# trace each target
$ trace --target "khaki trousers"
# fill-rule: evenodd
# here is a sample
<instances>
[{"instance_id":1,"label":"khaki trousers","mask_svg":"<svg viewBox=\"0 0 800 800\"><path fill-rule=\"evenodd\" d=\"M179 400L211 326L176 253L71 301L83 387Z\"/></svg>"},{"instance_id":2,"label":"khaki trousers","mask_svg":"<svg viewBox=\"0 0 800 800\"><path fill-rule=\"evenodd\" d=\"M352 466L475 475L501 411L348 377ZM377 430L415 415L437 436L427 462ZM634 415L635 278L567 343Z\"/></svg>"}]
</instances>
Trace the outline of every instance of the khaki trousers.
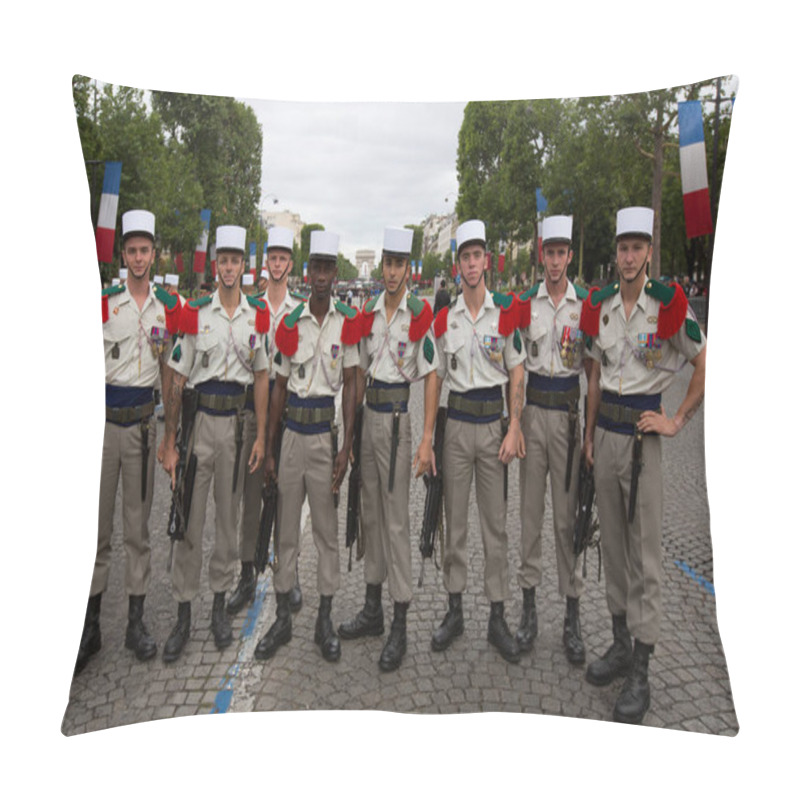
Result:
<instances>
[{"instance_id":1,"label":"khaki trousers","mask_svg":"<svg viewBox=\"0 0 800 800\"><path fill-rule=\"evenodd\" d=\"M635 514L632 524L627 522L634 437L609 431L597 427L594 441L594 469L608 607L612 615L627 614L627 625L632 635L646 644L653 645L658 641L662 609L661 586L663 572L661 542L663 503L662 490L661 439L656 435L645 436L643 442L642 469L639 475Z\"/></svg>"},{"instance_id":2,"label":"khaki trousers","mask_svg":"<svg viewBox=\"0 0 800 800\"><path fill-rule=\"evenodd\" d=\"M184 540L176 543L172 571L174 599L179 602L192 601L199 591L203 556L203 531L205 523L207 500L213 478L214 489L215 523L214 544L208 566L209 587L213 593L226 592L233 584L236 567L237 545L237 526L248 455L242 445L236 491L232 492L232 486L236 448L235 443L236 416L215 416L199 410L195 419L193 437L193 451L198 461L189 516Z\"/></svg>"},{"instance_id":3,"label":"khaki trousers","mask_svg":"<svg viewBox=\"0 0 800 800\"><path fill-rule=\"evenodd\" d=\"M445 429L444 452L444 484L446 523L445 550L443 569L444 586L449 593L462 593L466 587L468 564L468 514L470 490L473 471L475 475L476 495L484 553L484 591L490 602L505 601L509 598L508 539L505 527L506 517L506 505L503 495L503 465L497 457L502 442L500 421L484 424L475 424L448 418Z\"/></svg>"},{"instance_id":4,"label":"khaki trousers","mask_svg":"<svg viewBox=\"0 0 800 800\"><path fill-rule=\"evenodd\" d=\"M526 456L520 463L521 564L518 577L521 588L528 589L540 585L542 572L542 545L541 540L548 472L550 479L559 592L563 596L580 597L583 590L583 582L573 550L574 525L577 506L581 445L580 424L576 424L571 480L569 493L565 487L569 440L569 413L565 411L526 405L522 417L522 426L526 447Z\"/></svg>"},{"instance_id":5,"label":"khaki trousers","mask_svg":"<svg viewBox=\"0 0 800 800\"><path fill-rule=\"evenodd\" d=\"M333 464L330 432L302 435L288 428L284 432L278 473L277 548L278 566L275 572L275 593L287 593L294 587L296 580L296 566L299 549L301 510L307 495L309 503L313 538L318 553L317 572L317 587L320 595L333 595L340 585L339 563L338 518L331 489L333 472Z\"/></svg>"},{"instance_id":6,"label":"khaki trousers","mask_svg":"<svg viewBox=\"0 0 800 800\"><path fill-rule=\"evenodd\" d=\"M261 513L262 499L262 489L264 485L264 469L260 468L251 474L247 468L244 471L243 498L239 531L239 556L241 561L251 563L254 559ZM246 409L244 413L245 417L243 451L246 464L254 445L257 433L256 416L254 411Z\"/></svg>"},{"instance_id":7,"label":"khaki trousers","mask_svg":"<svg viewBox=\"0 0 800 800\"><path fill-rule=\"evenodd\" d=\"M141 428L139 423L125 427L109 422L105 423L101 470L97 553L91 584L90 597L107 590L112 553L111 542L116 496L120 473L122 477L122 510L123 546L125 553L125 588L128 595L142 595L147 593L150 575L150 551L148 521L152 503L156 448L156 431L155 418L151 416L148 429L149 455L147 474L147 488L145 502L141 501Z\"/></svg>"},{"instance_id":8,"label":"khaki trousers","mask_svg":"<svg viewBox=\"0 0 800 800\"><path fill-rule=\"evenodd\" d=\"M399 431L393 490L388 491L393 413L379 413L365 406L362 433L361 468L362 473L361 514L365 548L364 557L364 571L367 584L381 584L388 578L389 593L396 603L409 603L412 598L410 522L409 513L409 492L411 476L411 427L408 413L401 413L399 419Z\"/></svg>"}]
</instances>

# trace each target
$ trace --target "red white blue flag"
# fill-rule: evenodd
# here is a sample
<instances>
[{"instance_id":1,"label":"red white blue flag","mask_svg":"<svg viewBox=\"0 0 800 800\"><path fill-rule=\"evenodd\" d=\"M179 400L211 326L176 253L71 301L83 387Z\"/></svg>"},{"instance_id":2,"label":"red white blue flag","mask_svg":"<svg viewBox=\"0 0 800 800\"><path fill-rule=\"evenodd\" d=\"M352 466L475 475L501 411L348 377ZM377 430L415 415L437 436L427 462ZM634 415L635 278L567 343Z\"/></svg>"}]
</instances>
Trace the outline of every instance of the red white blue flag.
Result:
<instances>
[{"instance_id":1,"label":"red white blue flag","mask_svg":"<svg viewBox=\"0 0 800 800\"><path fill-rule=\"evenodd\" d=\"M212 278L215 279L216 277L216 245L215 243L211 245L210 251L211 271Z\"/></svg>"},{"instance_id":2,"label":"red white blue flag","mask_svg":"<svg viewBox=\"0 0 800 800\"><path fill-rule=\"evenodd\" d=\"M267 244L268 244L265 240L264 244L263 249L262 268L265 268L267 265Z\"/></svg>"},{"instance_id":3,"label":"red white blue flag","mask_svg":"<svg viewBox=\"0 0 800 800\"><path fill-rule=\"evenodd\" d=\"M680 159L682 186L687 239L712 233L713 229L711 216L703 122L701 101L686 101L678 104Z\"/></svg>"},{"instance_id":4,"label":"red white blue flag","mask_svg":"<svg viewBox=\"0 0 800 800\"><path fill-rule=\"evenodd\" d=\"M96 243L98 262L109 264L113 262L113 250L120 186L122 161L106 161L105 169L96 230Z\"/></svg>"},{"instance_id":5,"label":"red white blue flag","mask_svg":"<svg viewBox=\"0 0 800 800\"><path fill-rule=\"evenodd\" d=\"M200 240L197 244L194 254L193 271L196 273L204 273L209 234L211 213L210 209L203 209L200 214L203 225L203 229Z\"/></svg>"},{"instance_id":6,"label":"red white blue flag","mask_svg":"<svg viewBox=\"0 0 800 800\"><path fill-rule=\"evenodd\" d=\"M255 241L250 242L249 253L249 271L254 274L256 267L256 245Z\"/></svg>"}]
</instances>

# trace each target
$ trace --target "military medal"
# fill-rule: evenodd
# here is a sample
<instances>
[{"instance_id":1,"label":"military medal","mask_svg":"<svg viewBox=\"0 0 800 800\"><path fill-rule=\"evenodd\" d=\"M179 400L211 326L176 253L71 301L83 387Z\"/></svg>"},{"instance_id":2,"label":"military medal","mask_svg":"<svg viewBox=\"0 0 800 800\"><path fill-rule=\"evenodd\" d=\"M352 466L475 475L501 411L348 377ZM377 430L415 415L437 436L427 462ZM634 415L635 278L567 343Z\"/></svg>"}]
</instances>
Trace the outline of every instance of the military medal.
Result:
<instances>
[{"instance_id":1,"label":"military medal","mask_svg":"<svg viewBox=\"0 0 800 800\"><path fill-rule=\"evenodd\" d=\"M404 355L406 347L406 342L400 341L398 344L398 356L397 363L398 367L402 367L404 363Z\"/></svg>"},{"instance_id":2,"label":"military medal","mask_svg":"<svg viewBox=\"0 0 800 800\"><path fill-rule=\"evenodd\" d=\"M331 369L336 369L336 360L339 354L339 345L334 343L331 347Z\"/></svg>"}]
</instances>

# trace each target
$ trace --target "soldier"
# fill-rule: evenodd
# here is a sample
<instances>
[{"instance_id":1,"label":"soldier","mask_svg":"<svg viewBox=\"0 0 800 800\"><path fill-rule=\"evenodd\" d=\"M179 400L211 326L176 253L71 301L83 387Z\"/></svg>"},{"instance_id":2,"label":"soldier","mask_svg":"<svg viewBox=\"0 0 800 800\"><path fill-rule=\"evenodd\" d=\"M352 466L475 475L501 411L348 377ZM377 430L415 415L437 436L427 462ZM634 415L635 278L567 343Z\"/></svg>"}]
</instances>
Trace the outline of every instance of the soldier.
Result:
<instances>
[{"instance_id":1,"label":"soldier","mask_svg":"<svg viewBox=\"0 0 800 800\"><path fill-rule=\"evenodd\" d=\"M332 286L337 271L338 235L324 231L311 232L308 273L312 296L280 321L275 341L277 351L274 358L276 381L270 409L266 464L267 480L275 476L275 445L288 392L287 416L278 472L277 544L278 564L275 573L277 612L275 622L257 644L255 655L257 659L270 659L280 646L291 641L291 617L288 598L295 581L302 504L308 495L313 535L318 554L317 579L320 601L314 639L326 661L337 661L342 651L330 617L333 595L340 585L338 525L335 500L345 474L353 437L356 391L356 370L359 362L360 318L358 312L332 297ZM336 394L342 386L343 447L339 450L334 423Z\"/></svg>"},{"instance_id":2,"label":"soldier","mask_svg":"<svg viewBox=\"0 0 800 800\"><path fill-rule=\"evenodd\" d=\"M383 634L382 584L388 578L389 591L394 601L394 616L390 634L378 661L383 672L398 668L406 649L406 613L412 597L409 498L411 471L411 426L407 407L411 382L425 378L425 413L423 437L414 459L417 477L428 472L432 464L432 441L438 399L435 369L437 365L435 346L430 334L433 316L430 306L407 291L413 233L410 229L386 228L382 258L383 292L364 307L357 405L366 397L361 446L362 496L362 526L365 538L365 561L366 597L364 606L355 617L339 626L341 639Z\"/></svg>"},{"instance_id":3,"label":"soldier","mask_svg":"<svg viewBox=\"0 0 800 800\"><path fill-rule=\"evenodd\" d=\"M243 413L247 384L253 381L257 434L247 462L251 473L263 463L268 395L267 350L266 336L269 330L269 310L263 301L245 296L239 289L244 265L246 229L235 226L219 226L216 233L218 287L213 295L188 302L181 315L181 337L174 349L169 364L173 372L165 405L165 449L163 467L171 476L174 489L178 454L175 445L182 391L188 380L198 392L198 408L191 445L197 464L192 501L183 541L176 542L173 570L173 594L178 603L178 621L168 639L163 652L164 662L176 661L189 638L191 623L191 602L199 590L202 561L202 537L210 482L214 478L215 522L215 542L209 565L209 585L214 594L211 626L216 647L223 650L233 639L224 596L234 580L238 514L244 480L242 459Z\"/></svg>"},{"instance_id":4,"label":"soldier","mask_svg":"<svg viewBox=\"0 0 800 800\"><path fill-rule=\"evenodd\" d=\"M273 365L275 332L280 319L299 305L299 300L287 291L288 278L293 268L292 248L294 236L290 230L280 227L274 227L269 230L267 249L267 267L270 276L265 299L269 306L270 318L268 369L270 376L274 375ZM240 534L240 547L241 569L239 582L228 603L228 613L233 614L255 599L256 579L254 562L261 506L261 490L264 480L264 473L259 471L246 475ZM245 436L246 448L255 440L256 424L253 406L252 383L247 392L245 423ZM294 613L302 607L302 595L297 577L295 584L290 593L290 608ZM270 377L270 389L274 388L274 377Z\"/></svg>"},{"instance_id":5,"label":"soldier","mask_svg":"<svg viewBox=\"0 0 800 800\"><path fill-rule=\"evenodd\" d=\"M628 676L614 707L615 721L640 724L649 706L648 660L658 639L661 615L662 556L661 551L662 504L661 435L672 436L679 432L699 408L704 394L706 341L678 284L668 286L646 275L652 252L653 210L634 206L617 212L616 255L619 280L602 289L593 289L584 303L581 322L591 363L588 386L587 423L584 450L588 465L595 464L595 480L608 605L612 616L613 643L602 658L590 664L585 677L593 685L606 685L619 676ZM673 418L665 415L660 396L688 360L695 367L684 399Z\"/></svg>"},{"instance_id":6,"label":"soldier","mask_svg":"<svg viewBox=\"0 0 800 800\"><path fill-rule=\"evenodd\" d=\"M519 646L504 620L504 602L509 595L504 466L525 453L520 421L524 403L524 353L517 325L517 309L513 295L490 294L485 285L486 239L484 222L471 219L457 228L457 260L463 290L454 304L440 311L434 324L438 353L437 406L443 380L447 380L449 391L443 458L445 507L447 524L443 570L445 587L449 595L449 610L432 639L432 650L443 651L463 632L462 594L467 584L467 521L470 484L474 470L485 561L484 586L491 608L487 639L508 662L519 662ZM508 434L502 435L503 398L502 387L508 383L510 414Z\"/></svg>"},{"instance_id":7,"label":"soldier","mask_svg":"<svg viewBox=\"0 0 800 800\"><path fill-rule=\"evenodd\" d=\"M566 597L566 612L562 639L569 663L582 664L585 659L579 616L579 599L583 591L583 583L573 551L573 531L577 504L581 441L579 410L580 388L578 379L583 366L583 335L579 328L581 305L588 292L573 285L567 278L567 269L574 255L571 248L572 216L554 216L543 219L542 243L545 269L545 282L535 284L520 297L520 326L526 350L527 402L522 419L526 456L520 463L521 562L519 580L523 595L523 611L516 637L522 652L530 651L538 631L535 594L542 572L542 550L541 539L548 471L550 476L559 594Z\"/></svg>"},{"instance_id":8,"label":"soldier","mask_svg":"<svg viewBox=\"0 0 800 800\"><path fill-rule=\"evenodd\" d=\"M155 217L150 211L132 210L122 215L122 257L128 271L126 282L105 290L102 296L103 333L106 371L106 413L101 474L97 552L86 616L75 669L77 675L101 646L99 618L102 593L107 588L111 557L111 540L117 485L122 474L122 498L123 544L126 556L125 589L130 599L125 644L141 660L151 659L158 647L143 623L143 608L150 577L150 552L148 522L152 502L155 448L154 389L163 366L170 333L177 330L180 307L177 300L159 287L151 288L149 284L150 271L155 259Z\"/></svg>"}]
</instances>

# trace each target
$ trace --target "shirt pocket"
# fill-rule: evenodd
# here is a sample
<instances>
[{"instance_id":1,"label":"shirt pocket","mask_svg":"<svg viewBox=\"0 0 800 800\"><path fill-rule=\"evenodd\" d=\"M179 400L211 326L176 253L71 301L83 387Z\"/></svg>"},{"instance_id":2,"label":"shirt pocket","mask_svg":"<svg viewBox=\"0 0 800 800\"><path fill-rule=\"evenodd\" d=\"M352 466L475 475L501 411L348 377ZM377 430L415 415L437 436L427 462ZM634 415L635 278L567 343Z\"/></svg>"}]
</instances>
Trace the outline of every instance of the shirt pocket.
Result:
<instances>
[{"instance_id":1,"label":"shirt pocket","mask_svg":"<svg viewBox=\"0 0 800 800\"><path fill-rule=\"evenodd\" d=\"M130 358L135 344L135 334L127 327L118 323L117 319L114 319L105 324L103 331L104 341L104 349L106 360L116 364L120 364Z\"/></svg>"},{"instance_id":2,"label":"shirt pocket","mask_svg":"<svg viewBox=\"0 0 800 800\"><path fill-rule=\"evenodd\" d=\"M527 342L528 353L534 358L543 357L546 353L548 332L550 331L550 327L542 321L536 320L531 323L528 329Z\"/></svg>"}]
</instances>

